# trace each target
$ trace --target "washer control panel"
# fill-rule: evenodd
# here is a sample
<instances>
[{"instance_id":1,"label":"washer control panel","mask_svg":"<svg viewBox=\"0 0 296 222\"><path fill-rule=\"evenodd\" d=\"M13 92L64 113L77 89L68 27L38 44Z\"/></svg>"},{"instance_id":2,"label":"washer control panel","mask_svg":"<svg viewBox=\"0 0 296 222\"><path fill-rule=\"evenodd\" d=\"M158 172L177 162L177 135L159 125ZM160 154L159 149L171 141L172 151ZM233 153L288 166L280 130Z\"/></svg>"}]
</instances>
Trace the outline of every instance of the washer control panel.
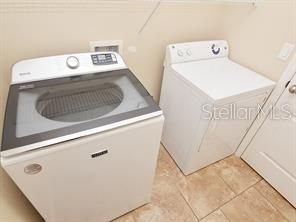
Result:
<instances>
[{"instance_id":1,"label":"washer control panel","mask_svg":"<svg viewBox=\"0 0 296 222\"><path fill-rule=\"evenodd\" d=\"M47 57L28 59L20 61L13 65L12 70L12 77L11 84L29 83L35 81L41 81L41 80L58 78L70 76L79 76L94 73L104 72L112 70L127 69L127 67L121 56L117 53L112 51L104 52L96 52L80 53L61 55Z\"/></svg>"},{"instance_id":2,"label":"washer control panel","mask_svg":"<svg viewBox=\"0 0 296 222\"><path fill-rule=\"evenodd\" d=\"M103 54L95 54L91 55L92 61L94 65L104 65L115 64L117 63L117 59L115 55L116 54L110 53L107 53Z\"/></svg>"}]
</instances>

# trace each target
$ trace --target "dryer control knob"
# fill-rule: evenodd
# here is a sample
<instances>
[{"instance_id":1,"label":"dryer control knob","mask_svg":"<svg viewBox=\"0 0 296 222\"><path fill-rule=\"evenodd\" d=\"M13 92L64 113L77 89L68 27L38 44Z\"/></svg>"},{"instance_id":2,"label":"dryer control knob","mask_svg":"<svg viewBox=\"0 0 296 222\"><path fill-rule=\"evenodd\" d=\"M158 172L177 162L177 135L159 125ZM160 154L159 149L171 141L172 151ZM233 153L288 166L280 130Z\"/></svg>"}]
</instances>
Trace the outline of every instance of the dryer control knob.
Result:
<instances>
[{"instance_id":1,"label":"dryer control knob","mask_svg":"<svg viewBox=\"0 0 296 222\"><path fill-rule=\"evenodd\" d=\"M192 55L192 51L189 49L188 48L186 52L188 56L191 56Z\"/></svg>"},{"instance_id":2,"label":"dryer control knob","mask_svg":"<svg viewBox=\"0 0 296 222\"><path fill-rule=\"evenodd\" d=\"M69 58L68 56L66 63L69 68L74 69L78 68L79 66L79 62L78 58L74 56L70 56Z\"/></svg>"},{"instance_id":3,"label":"dryer control knob","mask_svg":"<svg viewBox=\"0 0 296 222\"><path fill-rule=\"evenodd\" d=\"M219 48L216 44L213 44L211 48L212 48L212 51L214 55L218 55L219 54L221 49L220 50L220 46Z\"/></svg>"},{"instance_id":4,"label":"dryer control knob","mask_svg":"<svg viewBox=\"0 0 296 222\"><path fill-rule=\"evenodd\" d=\"M183 51L182 50L178 50L177 52L178 56L182 57L183 55Z\"/></svg>"}]
</instances>

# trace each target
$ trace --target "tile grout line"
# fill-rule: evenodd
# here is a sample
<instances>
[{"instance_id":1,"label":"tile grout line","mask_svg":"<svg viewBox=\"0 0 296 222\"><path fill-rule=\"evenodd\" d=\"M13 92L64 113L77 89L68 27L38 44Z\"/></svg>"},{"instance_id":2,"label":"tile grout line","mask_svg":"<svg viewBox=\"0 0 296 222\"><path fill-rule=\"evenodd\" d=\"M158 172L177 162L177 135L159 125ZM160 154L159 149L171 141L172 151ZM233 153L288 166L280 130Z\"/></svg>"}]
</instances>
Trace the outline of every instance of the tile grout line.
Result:
<instances>
[{"instance_id":1,"label":"tile grout line","mask_svg":"<svg viewBox=\"0 0 296 222\"><path fill-rule=\"evenodd\" d=\"M197 221L198 222L200 221L198 217L195 213L191 206L184 196L183 195L183 194L179 188L176 181L175 180L173 186L174 186L181 196L181 197L185 202L185 203L188 207ZM180 169L175 161L171 156L164 146L163 145L161 142L161 146L163 146L163 150L164 149L166 153L173 162L174 167L178 170L178 174L179 173L183 176L186 181L186 177Z\"/></svg>"},{"instance_id":2,"label":"tile grout line","mask_svg":"<svg viewBox=\"0 0 296 222\"><path fill-rule=\"evenodd\" d=\"M226 219L230 222L231 222L231 221L223 211L220 207L219 209Z\"/></svg>"},{"instance_id":3,"label":"tile grout line","mask_svg":"<svg viewBox=\"0 0 296 222\"><path fill-rule=\"evenodd\" d=\"M222 212L221 206L222 207L233 200L239 196L234 196L234 197L230 199L220 206L216 208L212 211L203 217L202 216L201 220L205 218L216 211L220 209L221 209Z\"/></svg>"},{"instance_id":4,"label":"tile grout line","mask_svg":"<svg viewBox=\"0 0 296 222\"><path fill-rule=\"evenodd\" d=\"M199 221L205 218L214 212L218 210L225 205L240 195L246 191L250 188L254 186L262 180L263 180L261 176L261 179L252 185L249 186L239 193L237 194L224 179L224 178L219 175L216 170L216 166L214 164L211 166L215 168L215 171L214 171L217 177L221 179L224 183L234 194L234 196L230 199L224 203L220 206L216 208L212 211L203 217L199 218L198 217L195 213L190 204L183 195L178 186L176 185L175 185L177 189L186 203L189 207L193 213L194 215L197 219ZM186 175L185 178L186 180ZM226 216L225 217L228 219ZM222 212L222 209L221 210Z\"/></svg>"},{"instance_id":5,"label":"tile grout line","mask_svg":"<svg viewBox=\"0 0 296 222\"><path fill-rule=\"evenodd\" d=\"M215 165L213 165L211 166L215 168L215 171L214 171L217 177L221 179L228 188L234 193L234 197L233 197L220 206L216 208L212 211L203 217L202 216L201 220L205 218L214 212L218 210L223 206L234 199L238 196L236 193L223 178L216 172L216 168Z\"/></svg>"},{"instance_id":6,"label":"tile grout line","mask_svg":"<svg viewBox=\"0 0 296 222\"><path fill-rule=\"evenodd\" d=\"M250 186L240 193L234 198L230 200L224 204L219 208L222 212L225 217L231 222L231 220L229 220L225 213L223 211L222 207L226 205L226 204L230 202L234 199L240 196L244 193L251 188L253 188L257 190L254 186L256 186L256 184L260 183L263 179L262 177L261 180L260 180L252 185L253 186Z\"/></svg>"},{"instance_id":7,"label":"tile grout line","mask_svg":"<svg viewBox=\"0 0 296 222\"><path fill-rule=\"evenodd\" d=\"M214 209L216 210L214 210L202 218L200 219L203 219L208 216L212 213L220 209L221 209L221 210L223 213L225 215L222 209L222 207L226 205L227 204L241 195L249 189L251 188L261 181L262 179L261 180L257 182L251 186L249 186L249 187L245 189L241 192L238 194L237 194L233 191L235 195L234 197L230 199L220 206L216 208ZM222 180L224 181L223 178Z\"/></svg>"},{"instance_id":8,"label":"tile grout line","mask_svg":"<svg viewBox=\"0 0 296 222\"><path fill-rule=\"evenodd\" d=\"M221 177L217 171L218 171L218 170L216 166L216 163L222 162L224 159L221 160L213 164L212 166L215 170L215 173L226 185L235 195L235 197L238 195L224 179L222 176Z\"/></svg>"},{"instance_id":9,"label":"tile grout line","mask_svg":"<svg viewBox=\"0 0 296 222\"><path fill-rule=\"evenodd\" d=\"M220 176L215 170L215 173L226 185L235 195L235 197L238 195L240 195L236 193L230 185L226 182L222 176ZM214 165L213 167L215 167Z\"/></svg>"},{"instance_id":10,"label":"tile grout line","mask_svg":"<svg viewBox=\"0 0 296 222\"><path fill-rule=\"evenodd\" d=\"M201 218L201 220L208 216L214 212L218 210L225 205L243 193L253 186L260 182L262 179L262 178L258 181L252 185L246 188L242 191L240 193L236 193L230 185L225 181L223 177L218 174L216 170L217 170L215 164L214 164L211 166L215 168L215 173L224 183L235 195L235 196L230 199L220 206L216 208L208 214L205 216ZM224 212L223 214L225 215ZM225 217L228 219L226 216ZM221 210L222 212L222 209Z\"/></svg>"},{"instance_id":11,"label":"tile grout line","mask_svg":"<svg viewBox=\"0 0 296 222\"><path fill-rule=\"evenodd\" d=\"M237 196L243 193L250 188L258 183L262 180L264 179L255 171L255 170L251 168L256 173L259 175L260 179L258 181L251 185L245 188L245 189L238 193L236 193L236 191L232 188L231 187L228 183L229 182L225 181L223 177L219 175L215 170L215 172L220 179L222 179L222 180L230 189L231 190L235 193L236 197ZM215 164L213 164L213 167L216 168ZM219 160L217 163L220 162ZM240 159L242 160L241 157ZM222 161L225 159L221 160Z\"/></svg>"},{"instance_id":12,"label":"tile grout line","mask_svg":"<svg viewBox=\"0 0 296 222\"><path fill-rule=\"evenodd\" d=\"M264 199L274 208L275 208L276 211L282 216L283 216L283 218L287 220L289 222L291 221L287 218L287 217L283 215L279 209L272 203L259 191L261 190L258 190L255 186L254 184L254 189L259 193L262 198L263 196L263 200Z\"/></svg>"},{"instance_id":13,"label":"tile grout line","mask_svg":"<svg viewBox=\"0 0 296 222\"><path fill-rule=\"evenodd\" d=\"M275 206L266 199L263 195L255 186L263 180L265 180L258 174L260 177L260 178L257 182L245 188L245 189L238 193L234 190L231 187L224 179L224 178L217 173L215 164L214 164L211 166L215 168L215 173L226 185L235 195L235 196L230 199L220 206L216 208L212 211L203 217L199 218L198 217L195 213L190 204L186 199L183 194L180 190L178 186L175 183L174 185L177 189L181 196L184 200L187 205L190 209L195 217L196 217L197 221L201 221L202 220L208 216L216 211L220 210L225 217L229 222L231 222L231 221L225 214L222 209L223 205L224 206L244 193L251 188L253 188L260 193L260 197L261 195L267 202L271 204L271 206L275 208L279 213L284 218L289 222L291 221L283 215ZM181 174L183 174L182 171ZM186 180L186 175L185 178Z\"/></svg>"},{"instance_id":14,"label":"tile grout line","mask_svg":"<svg viewBox=\"0 0 296 222\"><path fill-rule=\"evenodd\" d=\"M219 208L223 214L227 219L229 222L231 222L231 221L227 216L223 210L222 207L224 206L233 200L237 198L245 192L253 186L250 187L239 194L235 196L235 197L228 201L224 204L219 207Z\"/></svg>"},{"instance_id":15,"label":"tile grout line","mask_svg":"<svg viewBox=\"0 0 296 222\"><path fill-rule=\"evenodd\" d=\"M195 213L190 204L183 195L183 194L180 190L178 186L175 184L175 186L183 199L184 200L186 204L189 208L193 214L194 216L197 220L197 222L198 222L202 219L199 219L197 215Z\"/></svg>"}]
</instances>

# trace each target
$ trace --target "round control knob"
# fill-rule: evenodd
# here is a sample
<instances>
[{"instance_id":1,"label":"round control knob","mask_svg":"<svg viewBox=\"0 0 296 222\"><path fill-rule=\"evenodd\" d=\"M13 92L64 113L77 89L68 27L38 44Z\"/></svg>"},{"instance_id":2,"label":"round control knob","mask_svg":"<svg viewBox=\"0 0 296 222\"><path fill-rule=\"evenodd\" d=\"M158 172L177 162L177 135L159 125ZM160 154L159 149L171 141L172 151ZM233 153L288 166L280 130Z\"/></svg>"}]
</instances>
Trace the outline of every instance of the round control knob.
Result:
<instances>
[{"instance_id":1,"label":"round control knob","mask_svg":"<svg viewBox=\"0 0 296 222\"><path fill-rule=\"evenodd\" d=\"M220 47L219 47L215 44L213 44L211 48L212 48L212 50L213 54L218 55L220 52Z\"/></svg>"},{"instance_id":2,"label":"round control knob","mask_svg":"<svg viewBox=\"0 0 296 222\"><path fill-rule=\"evenodd\" d=\"M189 49L188 48L186 52L188 56L191 56L192 55L192 51Z\"/></svg>"},{"instance_id":3,"label":"round control knob","mask_svg":"<svg viewBox=\"0 0 296 222\"><path fill-rule=\"evenodd\" d=\"M182 57L183 55L183 51L182 50L178 50L177 52L178 56Z\"/></svg>"},{"instance_id":4,"label":"round control knob","mask_svg":"<svg viewBox=\"0 0 296 222\"><path fill-rule=\"evenodd\" d=\"M78 68L79 66L79 62L78 58L74 56L70 56L69 58L68 56L66 63L69 68L74 69Z\"/></svg>"}]
</instances>

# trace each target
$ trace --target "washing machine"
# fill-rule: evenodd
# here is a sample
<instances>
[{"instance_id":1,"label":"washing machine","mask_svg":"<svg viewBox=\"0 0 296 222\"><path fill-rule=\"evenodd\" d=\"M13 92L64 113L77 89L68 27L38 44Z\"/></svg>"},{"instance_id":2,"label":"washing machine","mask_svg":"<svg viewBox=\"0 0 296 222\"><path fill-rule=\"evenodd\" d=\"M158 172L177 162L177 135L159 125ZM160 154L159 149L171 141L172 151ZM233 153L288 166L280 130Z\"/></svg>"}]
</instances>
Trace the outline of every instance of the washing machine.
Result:
<instances>
[{"instance_id":1,"label":"washing machine","mask_svg":"<svg viewBox=\"0 0 296 222\"><path fill-rule=\"evenodd\" d=\"M12 78L7 103L1 150L1 164L3 168L46 221L62 222L77 221L109 221L149 202L152 187L164 118L161 110L142 84L128 68L119 54L112 52L95 52L56 56L24 60L15 64L12 69Z\"/></svg>"},{"instance_id":2,"label":"washing machine","mask_svg":"<svg viewBox=\"0 0 296 222\"><path fill-rule=\"evenodd\" d=\"M259 74L230 60L229 57L229 47L227 41L219 40L215 41L208 41L172 44L167 47L164 68L164 73L161 91L160 104L165 116L164 128L162 136L162 143L174 159L184 174L187 175L224 158L234 153L274 87L275 83Z\"/></svg>"}]
</instances>

